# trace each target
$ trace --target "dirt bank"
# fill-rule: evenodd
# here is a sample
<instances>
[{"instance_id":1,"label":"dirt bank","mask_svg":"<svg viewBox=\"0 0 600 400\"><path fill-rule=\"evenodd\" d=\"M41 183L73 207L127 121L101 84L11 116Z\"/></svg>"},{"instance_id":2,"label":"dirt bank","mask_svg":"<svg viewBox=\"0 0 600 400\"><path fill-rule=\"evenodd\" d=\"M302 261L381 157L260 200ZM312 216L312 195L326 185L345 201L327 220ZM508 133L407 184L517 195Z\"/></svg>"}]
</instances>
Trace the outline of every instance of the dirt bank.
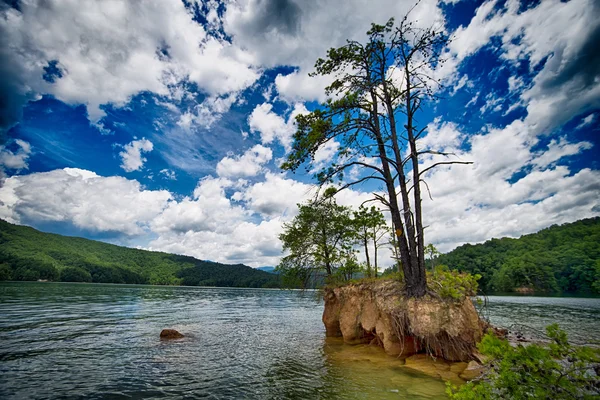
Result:
<instances>
[{"instance_id":1,"label":"dirt bank","mask_svg":"<svg viewBox=\"0 0 600 400\"><path fill-rule=\"evenodd\" d=\"M368 343L376 344L384 348L387 354L404 358L419 353L425 353L451 361L469 361L475 359L476 344L482 337L482 325L476 310L469 298L459 301L447 301L427 296L420 299L406 299L402 295L400 282L379 280L371 282L324 289L325 310L324 308L323 319L328 337L343 337L344 342L351 344Z\"/></svg>"}]
</instances>

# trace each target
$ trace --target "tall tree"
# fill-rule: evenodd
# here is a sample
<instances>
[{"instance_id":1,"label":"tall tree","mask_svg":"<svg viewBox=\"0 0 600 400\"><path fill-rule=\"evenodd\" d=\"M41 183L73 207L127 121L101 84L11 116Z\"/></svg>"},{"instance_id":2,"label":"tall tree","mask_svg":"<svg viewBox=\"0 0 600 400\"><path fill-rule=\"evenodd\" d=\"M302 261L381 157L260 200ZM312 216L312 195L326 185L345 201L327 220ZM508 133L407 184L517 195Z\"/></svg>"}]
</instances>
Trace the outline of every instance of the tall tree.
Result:
<instances>
[{"instance_id":1,"label":"tall tree","mask_svg":"<svg viewBox=\"0 0 600 400\"><path fill-rule=\"evenodd\" d=\"M353 223L356 230L357 239L364 249L366 261L367 276L377 276L377 263L378 245L387 227L383 214L375 207L367 208L361 205L359 209L353 212ZM369 248L373 245L373 263L372 265Z\"/></svg>"},{"instance_id":2,"label":"tall tree","mask_svg":"<svg viewBox=\"0 0 600 400\"><path fill-rule=\"evenodd\" d=\"M335 80L325 89L329 99L313 112L297 117L297 131L294 136L293 148L282 168L293 171L305 162L312 160L316 151L329 142L339 142L338 161L318 173L317 177L321 185L338 181L340 190L374 180L380 182L385 189L383 193L374 192L375 199L384 204L390 211L403 270L406 296L418 297L427 292L424 252L424 234L421 200L421 184L427 172L439 165L465 162L452 160L435 162L424 168L418 162L422 154L451 156L435 149L419 148L417 141L426 131L426 127L418 127L415 117L425 101L433 96L436 83L428 74L443 62L440 55L447 43L447 38L440 30L417 28L406 16L397 27L392 18L384 25L372 24L365 44L349 40L345 46L328 50L327 58L317 60L314 75L333 75ZM345 172L358 168L363 174L347 182Z\"/></svg>"},{"instance_id":3,"label":"tall tree","mask_svg":"<svg viewBox=\"0 0 600 400\"><path fill-rule=\"evenodd\" d=\"M299 204L299 214L289 223L284 225L284 231L279 237L283 244L283 248L290 253L282 260L277 268L284 274L284 278L292 278L295 283L305 287L318 277L324 274L326 278L330 277L339 270L343 269L347 263L355 261L354 248L356 238L352 223L350 208L338 205L333 197L328 197L311 201L307 204Z\"/></svg>"}]
</instances>

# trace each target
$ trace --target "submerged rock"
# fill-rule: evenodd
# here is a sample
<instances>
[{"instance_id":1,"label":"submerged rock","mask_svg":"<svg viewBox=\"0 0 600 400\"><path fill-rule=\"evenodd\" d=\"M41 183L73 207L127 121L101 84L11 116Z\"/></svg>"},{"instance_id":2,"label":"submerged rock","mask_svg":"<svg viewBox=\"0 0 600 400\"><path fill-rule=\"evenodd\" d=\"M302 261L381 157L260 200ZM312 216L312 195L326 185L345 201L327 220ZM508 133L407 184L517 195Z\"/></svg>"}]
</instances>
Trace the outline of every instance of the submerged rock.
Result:
<instances>
[{"instance_id":1,"label":"submerged rock","mask_svg":"<svg viewBox=\"0 0 600 400\"><path fill-rule=\"evenodd\" d=\"M469 297L459 302L447 301L427 296L418 299L402 297L401 282L382 280L378 281L324 289L325 308L323 318L327 336L334 337L343 337L344 342L351 344L366 343L378 343L388 354L405 358L418 353L426 353L451 361L469 361L473 359L476 344L481 338L483 333L478 314Z\"/></svg>"},{"instance_id":2,"label":"submerged rock","mask_svg":"<svg viewBox=\"0 0 600 400\"><path fill-rule=\"evenodd\" d=\"M471 380L476 378L480 376L485 371L485 367L477 362L478 361L471 361L466 368L460 375L461 378L465 380Z\"/></svg>"},{"instance_id":3,"label":"submerged rock","mask_svg":"<svg viewBox=\"0 0 600 400\"><path fill-rule=\"evenodd\" d=\"M182 338L185 336L182 334L174 329L163 329L160 334L160 338L163 339L177 339Z\"/></svg>"}]
</instances>

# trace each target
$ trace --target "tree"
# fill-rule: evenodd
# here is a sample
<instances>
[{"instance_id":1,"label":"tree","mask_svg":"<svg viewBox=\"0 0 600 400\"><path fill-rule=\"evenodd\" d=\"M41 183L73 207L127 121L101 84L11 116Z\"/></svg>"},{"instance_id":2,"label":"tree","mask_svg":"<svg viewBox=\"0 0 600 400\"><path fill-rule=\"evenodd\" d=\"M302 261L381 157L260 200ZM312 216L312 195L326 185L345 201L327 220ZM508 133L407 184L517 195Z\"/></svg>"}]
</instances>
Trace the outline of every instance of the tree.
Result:
<instances>
[{"instance_id":1,"label":"tree","mask_svg":"<svg viewBox=\"0 0 600 400\"><path fill-rule=\"evenodd\" d=\"M324 198L311 201L307 204L299 204L299 214L289 223L284 225L284 232L279 237L283 244L283 249L289 251L290 254L282 259L277 269L283 273L284 279L295 278L300 286L306 287L324 272L326 278L330 278L349 262L355 261L354 248L355 236L349 207L339 206L333 197L329 196ZM355 271L349 271L350 276Z\"/></svg>"},{"instance_id":2,"label":"tree","mask_svg":"<svg viewBox=\"0 0 600 400\"><path fill-rule=\"evenodd\" d=\"M427 74L442 62L441 53L448 40L441 30L416 28L406 15L397 27L392 18L384 25L372 24L366 44L351 40L339 48L329 50L326 58L317 60L314 75L332 75L335 79L326 89L328 100L312 113L297 116L297 131L294 136L293 148L282 168L293 171L306 162L312 160L316 151L331 141L339 143L337 162L318 172L316 176L321 186L338 181L341 190L373 180L380 182L385 188L383 192L374 192L374 198L390 210L403 270L406 296L418 297L427 292L424 253L424 230L422 220L421 185L427 172L436 166L466 162L452 160L436 162L422 169L418 158L425 154L432 156L451 156L434 149L419 148L417 141L426 131L426 127L418 128L415 117L425 101L434 96L434 86L438 83ZM345 181L345 172L358 169L362 173L355 179Z\"/></svg>"},{"instance_id":3,"label":"tree","mask_svg":"<svg viewBox=\"0 0 600 400\"><path fill-rule=\"evenodd\" d=\"M361 205L358 211L353 211L353 224L356 230L356 237L364 249L366 261L366 268L367 276L371 277L373 275L377 278L378 264L378 252L379 242L387 230L386 222L382 213L374 206L369 209ZM373 268L372 268L369 250L371 243L373 244L374 253Z\"/></svg>"},{"instance_id":4,"label":"tree","mask_svg":"<svg viewBox=\"0 0 600 400\"><path fill-rule=\"evenodd\" d=\"M431 271L434 271L435 262L435 258L440 255L439 251L437 249L434 245L430 243L425 247L425 251L429 257L430 263Z\"/></svg>"}]
</instances>

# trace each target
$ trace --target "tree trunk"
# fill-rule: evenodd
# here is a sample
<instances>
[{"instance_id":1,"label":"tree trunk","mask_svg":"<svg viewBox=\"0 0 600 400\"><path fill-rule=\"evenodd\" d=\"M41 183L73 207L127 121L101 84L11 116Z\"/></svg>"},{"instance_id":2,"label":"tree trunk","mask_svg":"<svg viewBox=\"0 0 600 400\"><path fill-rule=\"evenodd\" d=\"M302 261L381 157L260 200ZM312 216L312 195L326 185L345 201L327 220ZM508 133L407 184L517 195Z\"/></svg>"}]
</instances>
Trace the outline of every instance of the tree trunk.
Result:
<instances>
[{"instance_id":1,"label":"tree trunk","mask_svg":"<svg viewBox=\"0 0 600 400\"><path fill-rule=\"evenodd\" d=\"M392 139L392 146L398 172L398 177L403 207L404 221L406 225L407 243L408 250L406 255L401 253L401 257L404 274L406 295L409 297L418 297L423 296L426 292L426 278L425 274L420 272L423 265L420 265L418 256L419 252L418 238L419 234L416 225L418 225L418 217L413 220L405 174L403 168L403 161L398 143L398 140L394 110L390 94L384 80L384 92L387 114L390 121L390 131Z\"/></svg>"},{"instance_id":2,"label":"tree trunk","mask_svg":"<svg viewBox=\"0 0 600 400\"><path fill-rule=\"evenodd\" d=\"M369 277L371 277L371 267L369 255L368 246L368 239L366 235L364 237L364 245L366 258L367 268L367 272Z\"/></svg>"},{"instance_id":3,"label":"tree trunk","mask_svg":"<svg viewBox=\"0 0 600 400\"><path fill-rule=\"evenodd\" d=\"M378 268L378 250L376 233L375 231L373 235L374 245L374 277L377 278Z\"/></svg>"},{"instance_id":4,"label":"tree trunk","mask_svg":"<svg viewBox=\"0 0 600 400\"><path fill-rule=\"evenodd\" d=\"M416 281L410 264L410 252L406 236L404 230L404 225L400 213L393 176L391 172L384 142L382 137L377 107L377 98L374 92L370 92L373 102L373 112L371 116L374 126L374 132L380 158L382 165L386 187L389 196L388 207L389 207L396 236L405 275L406 288L408 296L413 296L413 293L418 293L411 289ZM423 294L417 294L415 297L421 296ZM399 173L403 168L399 168ZM404 187L406 186L404 181Z\"/></svg>"},{"instance_id":5,"label":"tree trunk","mask_svg":"<svg viewBox=\"0 0 600 400\"><path fill-rule=\"evenodd\" d=\"M416 296L421 296L425 294L427 289L426 278L426 271L424 259L424 239L422 223L422 210L420 184L420 179L417 149L413 129L413 118L414 110L412 106L411 91L411 86L409 70L409 65L405 65L406 93L406 110L407 120L406 129L411 152L411 158L413 170L413 190L414 196L416 248L414 254L412 254L411 263L416 263L412 266L415 270L415 280L413 289Z\"/></svg>"}]
</instances>

